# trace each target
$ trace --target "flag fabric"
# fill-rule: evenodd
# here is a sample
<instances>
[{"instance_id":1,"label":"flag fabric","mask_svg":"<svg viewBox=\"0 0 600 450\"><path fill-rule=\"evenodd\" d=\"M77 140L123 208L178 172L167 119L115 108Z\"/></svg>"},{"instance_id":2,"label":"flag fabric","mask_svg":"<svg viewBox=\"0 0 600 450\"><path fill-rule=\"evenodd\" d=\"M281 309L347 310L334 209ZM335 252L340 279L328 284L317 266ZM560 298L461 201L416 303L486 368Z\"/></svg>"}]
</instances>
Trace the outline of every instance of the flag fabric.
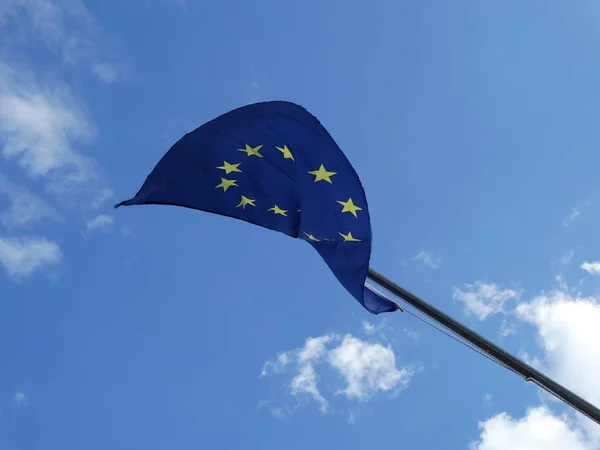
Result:
<instances>
[{"instance_id":1,"label":"flag fabric","mask_svg":"<svg viewBox=\"0 0 600 450\"><path fill-rule=\"evenodd\" d=\"M171 147L148 176L135 196L114 206L153 204L181 206L234 218L305 240L317 251L342 285L365 309L374 314L398 310L397 304L365 285L371 252L372 234L366 195L356 172L334 140L317 119L301 106L286 101L272 101L248 105L223 114L185 135Z\"/></svg>"}]
</instances>

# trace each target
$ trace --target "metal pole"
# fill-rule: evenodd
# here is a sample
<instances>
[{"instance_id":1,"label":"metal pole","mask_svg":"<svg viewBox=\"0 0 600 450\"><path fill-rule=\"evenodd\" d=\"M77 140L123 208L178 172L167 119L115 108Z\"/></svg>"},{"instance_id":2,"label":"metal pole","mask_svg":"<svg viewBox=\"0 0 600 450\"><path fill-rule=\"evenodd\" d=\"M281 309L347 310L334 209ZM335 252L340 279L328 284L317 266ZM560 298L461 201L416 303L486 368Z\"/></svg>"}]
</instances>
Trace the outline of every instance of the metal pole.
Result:
<instances>
[{"instance_id":1,"label":"metal pole","mask_svg":"<svg viewBox=\"0 0 600 450\"><path fill-rule=\"evenodd\" d=\"M526 381L531 381L565 402L595 422L600 424L600 409L585 400L556 382L496 345L437 309L420 298L399 286L384 276L370 268L368 274L368 278L409 304L436 322L442 325L503 364L525 378Z\"/></svg>"}]
</instances>

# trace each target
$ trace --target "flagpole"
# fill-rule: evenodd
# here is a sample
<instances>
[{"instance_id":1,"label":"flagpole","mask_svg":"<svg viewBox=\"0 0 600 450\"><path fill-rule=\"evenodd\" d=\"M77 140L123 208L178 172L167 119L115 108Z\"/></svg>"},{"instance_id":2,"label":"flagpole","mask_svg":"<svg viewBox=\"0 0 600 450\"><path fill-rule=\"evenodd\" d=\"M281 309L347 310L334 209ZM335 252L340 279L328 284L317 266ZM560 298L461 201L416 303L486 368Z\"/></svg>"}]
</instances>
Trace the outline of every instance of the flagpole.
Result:
<instances>
[{"instance_id":1,"label":"flagpole","mask_svg":"<svg viewBox=\"0 0 600 450\"><path fill-rule=\"evenodd\" d=\"M447 315L369 267L368 278L398 297L425 315L461 337L483 352L523 377L527 381L531 381L571 406L595 422L600 424L600 409L527 364Z\"/></svg>"}]
</instances>

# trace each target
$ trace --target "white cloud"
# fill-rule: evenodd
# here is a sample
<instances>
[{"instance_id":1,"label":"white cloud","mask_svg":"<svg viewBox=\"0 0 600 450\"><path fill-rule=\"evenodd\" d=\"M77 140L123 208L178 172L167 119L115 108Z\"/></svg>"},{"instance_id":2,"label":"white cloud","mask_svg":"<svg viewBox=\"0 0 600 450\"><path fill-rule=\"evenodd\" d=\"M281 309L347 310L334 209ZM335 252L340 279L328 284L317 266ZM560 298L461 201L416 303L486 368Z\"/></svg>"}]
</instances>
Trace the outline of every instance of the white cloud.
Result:
<instances>
[{"instance_id":1,"label":"white cloud","mask_svg":"<svg viewBox=\"0 0 600 450\"><path fill-rule=\"evenodd\" d=\"M10 204L9 208L0 214L0 221L5 228L10 229L22 227L47 219L58 221L62 220L61 215L52 207L34 195L27 189L10 182L5 176L0 173L0 195L4 195L9 198Z\"/></svg>"},{"instance_id":2,"label":"white cloud","mask_svg":"<svg viewBox=\"0 0 600 450\"><path fill-rule=\"evenodd\" d=\"M504 306L507 301L517 299L521 296L522 292L511 289L500 289L496 283L486 283L481 281L477 281L473 284L465 284L462 289L456 288L454 290L453 298L462 301L467 312L473 314L483 321L489 316L495 314L504 312Z\"/></svg>"},{"instance_id":3,"label":"white cloud","mask_svg":"<svg viewBox=\"0 0 600 450\"><path fill-rule=\"evenodd\" d=\"M378 391L390 391L400 387L406 387L414 374L413 370L406 368L400 370L396 368L395 355L390 345L386 347L377 343L369 343L347 334L340 345L329 352L328 361L345 379L347 386L342 392L349 398L354 398L365 400Z\"/></svg>"},{"instance_id":4,"label":"white cloud","mask_svg":"<svg viewBox=\"0 0 600 450\"><path fill-rule=\"evenodd\" d=\"M95 231L99 231L106 230L112 227L114 223L114 217L110 215L106 214L100 214L90 220L86 223L86 236Z\"/></svg>"},{"instance_id":5,"label":"white cloud","mask_svg":"<svg viewBox=\"0 0 600 450\"><path fill-rule=\"evenodd\" d=\"M307 338L302 348L280 353L276 361L267 361L263 367L261 377L271 373L280 373L286 368L293 368L294 374L289 385L290 393L296 396L307 395L318 404L321 411L326 413L329 409L329 402L319 388L319 377L332 373L343 381L343 385L332 393L351 399L365 401L380 392L395 392L406 387L416 371L411 368L397 368L395 355L391 347L365 341L351 335L341 336L333 334L323 336ZM317 372L316 366L325 367ZM328 387L334 384L327 382Z\"/></svg>"},{"instance_id":6,"label":"white cloud","mask_svg":"<svg viewBox=\"0 0 600 450\"><path fill-rule=\"evenodd\" d=\"M315 338L310 338L306 339L305 345L300 351L298 355L298 362L302 364L309 361L322 358L327 352L325 344L329 343L332 339L332 335L327 335Z\"/></svg>"},{"instance_id":7,"label":"white cloud","mask_svg":"<svg viewBox=\"0 0 600 450\"><path fill-rule=\"evenodd\" d=\"M80 0L4 0L0 9L0 22L4 32L0 40L0 138L3 156L19 165L29 177L43 181L48 189L55 193L95 193L98 188L99 168L95 161L78 151L78 147L89 142L96 134L96 129L90 121L85 107L72 90L55 75L60 72L51 66L56 63L56 53L60 54L57 69L63 69L70 65L83 63L103 81L114 81L117 76L115 67L99 56L101 47L95 42L101 33L93 17ZM49 70L39 66L35 61L28 61L26 56L32 46L41 43L43 52L50 49ZM55 74L50 78L47 73Z\"/></svg>"},{"instance_id":8,"label":"white cloud","mask_svg":"<svg viewBox=\"0 0 600 450\"><path fill-rule=\"evenodd\" d=\"M515 312L520 319L535 326L539 342L542 349L544 365L558 380L596 404L600 404L600 345L600 305L595 298L575 296L562 290L556 290L547 294L543 294L526 303L518 305Z\"/></svg>"},{"instance_id":9,"label":"white cloud","mask_svg":"<svg viewBox=\"0 0 600 450\"><path fill-rule=\"evenodd\" d=\"M523 355L534 365L562 384L596 405L600 404L600 348L597 344L600 340L600 304L596 298L583 296L566 288L562 287L547 293L542 293L531 301L518 305L514 312L517 318L534 326L541 353L535 356ZM569 409L568 415L556 416L545 405L528 410L524 417L515 420L503 412L479 424L482 432L479 440L471 446L477 450L509 450L521 448L551 450L555 449L596 450L600 447L600 428L594 423Z\"/></svg>"},{"instance_id":10,"label":"white cloud","mask_svg":"<svg viewBox=\"0 0 600 450\"><path fill-rule=\"evenodd\" d=\"M594 262L585 262L580 265L580 268L592 275L600 275L600 264L599 260Z\"/></svg>"},{"instance_id":11,"label":"white cloud","mask_svg":"<svg viewBox=\"0 0 600 450\"><path fill-rule=\"evenodd\" d=\"M441 257L433 255L431 252L425 251L421 251L411 259L421 262L425 266L432 269L436 269L440 266L442 261Z\"/></svg>"},{"instance_id":12,"label":"white cloud","mask_svg":"<svg viewBox=\"0 0 600 450\"><path fill-rule=\"evenodd\" d=\"M565 418L556 416L543 406L528 411L524 418L514 419L504 412L478 424L481 430L480 439L470 445L470 450L582 450L593 450L590 443L581 432L572 426Z\"/></svg>"},{"instance_id":13,"label":"white cloud","mask_svg":"<svg viewBox=\"0 0 600 450\"><path fill-rule=\"evenodd\" d=\"M0 262L4 267L9 276L15 280L19 280L31 276L33 272L47 265L51 265L58 264L62 259L62 253L58 244L54 242L49 241L44 238L24 238L20 239L12 238L4 238L0 237Z\"/></svg>"},{"instance_id":14,"label":"white cloud","mask_svg":"<svg viewBox=\"0 0 600 450\"><path fill-rule=\"evenodd\" d=\"M56 86L52 89L41 87L31 80L27 80L27 72L17 71L0 61L0 138L5 143L2 152L5 158L16 161L31 178L49 178L51 189L61 192L91 181L96 175L95 162L77 152L74 147L76 143L88 141L93 135L93 129L82 109L73 98L69 90L63 86Z\"/></svg>"}]
</instances>

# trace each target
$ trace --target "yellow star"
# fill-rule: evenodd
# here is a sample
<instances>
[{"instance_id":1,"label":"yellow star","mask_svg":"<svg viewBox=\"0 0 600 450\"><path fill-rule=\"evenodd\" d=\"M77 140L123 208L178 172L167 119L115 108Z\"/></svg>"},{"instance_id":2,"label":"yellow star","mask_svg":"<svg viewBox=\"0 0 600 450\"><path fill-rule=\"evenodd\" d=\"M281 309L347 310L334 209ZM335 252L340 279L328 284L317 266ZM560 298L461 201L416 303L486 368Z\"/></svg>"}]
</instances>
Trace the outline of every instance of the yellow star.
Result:
<instances>
[{"instance_id":1,"label":"yellow star","mask_svg":"<svg viewBox=\"0 0 600 450\"><path fill-rule=\"evenodd\" d=\"M317 181L324 180L330 183L332 183L330 177L336 174L336 172L330 172L325 169L323 165L324 164L321 164L319 169L315 171L309 171L310 174L315 175L315 178L314 182L316 183Z\"/></svg>"},{"instance_id":2,"label":"yellow star","mask_svg":"<svg viewBox=\"0 0 600 450\"><path fill-rule=\"evenodd\" d=\"M224 191L226 191L229 187L234 186L239 186L235 183L237 183L237 180L230 180L223 178L221 178L221 183L214 188L223 188Z\"/></svg>"},{"instance_id":3,"label":"yellow star","mask_svg":"<svg viewBox=\"0 0 600 450\"><path fill-rule=\"evenodd\" d=\"M267 210L270 211L274 211L274 214L279 214L285 216L287 216L287 210L283 210L281 209L276 205L274 205L274 207Z\"/></svg>"},{"instance_id":4,"label":"yellow star","mask_svg":"<svg viewBox=\"0 0 600 450\"><path fill-rule=\"evenodd\" d=\"M240 203L236 206L239 207L243 207L241 208L245 209L246 205L257 206L253 203L257 200L253 199L250 199L242 195Z\"/></svg>"},{"instance_id":5,"label":"yellow star","mask_svg":"<svg viewBox=\"0 0 600 450\"><path fill-rule=\"evenodd\" d=\"M347 236L340 232L339 234L344 238L344 242L360 242L361 240L353 237L351 232L348 232Z\"/></svg>"},{"instance_id":6,"label":"yellow star","mask_svg":"<svg viewBox=\"0 0 600 450\"><path fill-rule=\"evenodd\" d=\"M359 207L354 204L351 198L349 198L347 202L340 201L336 201L340 204L343 205L342 213L346 212L350 212L354 217L358 217L357 216L356 212L361 210L363 209Z\"/></svg>"},{"instance_id":7,"label":"yellow star","mask_svg":"<svg viewBox=\"0 0 600 450\"><path fill-rule=\"evenodd\" d=\"M320 240L314 237L312 234L309 234L305 232L304 233L308 238L311 241L315 241L319 242Z\"/></svg>"},{"instance_id":8,"label":"yellow star","mask_svg":"<svg viewBox=\"0 0 600 450\"><path fill-rule=\"evenodd\" d=\"M291 159L295 161L293 156L291 152L287 146L285 145L284 144L283 148L279 147L276 147L277 149L281 151L284 157L284 159Z\"/></svg>"},{"instance_id":9,"label":"yellow star","mask_svg":"<svg viewBox=\"0 0 600 450\"><path fill-rule=\"evenodd\" d=\"M216 168L220 169L225 170L226 174L228 174L232 172L243 172L238 168L241 163L233 164L227 163L229 162L224 161L224 165Z\"/></svg>"},{"instance_id":10,"label":"yellow star","mask_svg":"<svg viewBox=\"0 0 600 450\"><path fill-rule=\"evenodd\" d=\"M252 147L247 144L245 144L245 149L237 149L240 151L244 152L249 156L255 155L261 158L264 156L258 152L261 149L262 145L260 145L256 147Z\"/></svg>"}]
</instances>

